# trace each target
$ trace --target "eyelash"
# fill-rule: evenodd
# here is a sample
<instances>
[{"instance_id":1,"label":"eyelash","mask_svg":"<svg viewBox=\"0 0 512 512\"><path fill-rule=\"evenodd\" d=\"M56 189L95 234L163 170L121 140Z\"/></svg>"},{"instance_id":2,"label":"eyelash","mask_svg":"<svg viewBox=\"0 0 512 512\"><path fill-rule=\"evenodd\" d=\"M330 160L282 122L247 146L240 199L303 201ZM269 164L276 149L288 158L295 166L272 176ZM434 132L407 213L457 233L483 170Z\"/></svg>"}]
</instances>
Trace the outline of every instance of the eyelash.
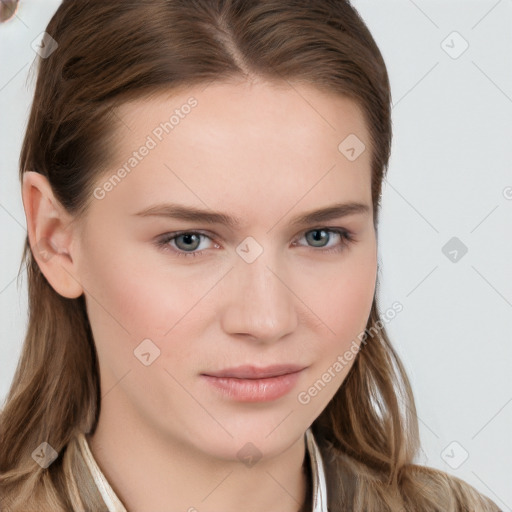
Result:
<instances>
[{"instance_id":1,"label":"eyelash","mask_svg":"<svg viewBox=\"0 0 512 512\"><path fill-rule=\"evenodd\" d=\"M182 231L165 234L163 237L156 241L156 245L163 250L172 252L179 257L196 257L204 255L205 250L192 252L188 252L173 248L169 246L169 242L184 234L191 234L203 236L211 239L211 237L202 232L194 231ZM345 229L341 228L334 228L320 227L308 230L302 233L305 234L314 231L324 231L340 235L341 241L339 245L332 248L325 249L321 248L317 248L318 251L326 253L331 253L340 252L355 241L353 234ZM315 249L315 247L309 246L310 248Z\"/></svg>"}]
</instances>

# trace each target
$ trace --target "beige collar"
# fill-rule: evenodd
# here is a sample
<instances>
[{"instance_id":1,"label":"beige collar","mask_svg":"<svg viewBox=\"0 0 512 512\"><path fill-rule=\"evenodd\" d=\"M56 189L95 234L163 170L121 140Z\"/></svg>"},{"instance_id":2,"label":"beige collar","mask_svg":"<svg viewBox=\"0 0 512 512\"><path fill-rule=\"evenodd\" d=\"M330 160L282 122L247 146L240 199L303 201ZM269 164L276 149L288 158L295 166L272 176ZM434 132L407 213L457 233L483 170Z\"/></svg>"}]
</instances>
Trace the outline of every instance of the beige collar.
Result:
<instances>
[{"instance_id":1,"label":"beige collar","mask_svg":"<svg viewBox=\"0 0 512 512\"><path fill-rule=\"evenodd\" d=\"M327 507L327 495L325 473L321 454L315 441L312 431L309 427L305 433L306 445L310 458L313 490L313 512L328 512ZM86 438L83 433L78 433L78 440L86 463L92 475L98 489L107 507L109 512L127 512L126 509L111 487L106 478L98 466L93 456Z\"/></svg>"}]
</instances>

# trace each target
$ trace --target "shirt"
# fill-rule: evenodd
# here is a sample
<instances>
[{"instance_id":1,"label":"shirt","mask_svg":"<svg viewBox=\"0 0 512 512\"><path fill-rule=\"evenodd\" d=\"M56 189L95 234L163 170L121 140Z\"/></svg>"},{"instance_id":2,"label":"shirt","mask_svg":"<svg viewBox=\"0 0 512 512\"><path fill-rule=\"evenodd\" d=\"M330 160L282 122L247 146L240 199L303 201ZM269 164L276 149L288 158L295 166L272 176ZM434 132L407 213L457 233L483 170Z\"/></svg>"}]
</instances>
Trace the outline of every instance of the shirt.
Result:
<instances>
[{"instance_id":1,"label":"shirt","mask_svg":"<svg viewBox=\"0 0 512 512\"><path fill-rule=\"evenodd\" d=\"M308 456L310 471L307 473L311 475L311 484L313 500L310 504L312 512L328 512L327 505L327 490L324 466L321 454L310 428L305 431L305 442L306 452ZM128 512L108 482L105 476L97 464L90 449L89 445L84 433L78 433L78 441L82 451L84 459L90 471L96 485L107 507L109 512Z\"/></svg>"}]
</instances>

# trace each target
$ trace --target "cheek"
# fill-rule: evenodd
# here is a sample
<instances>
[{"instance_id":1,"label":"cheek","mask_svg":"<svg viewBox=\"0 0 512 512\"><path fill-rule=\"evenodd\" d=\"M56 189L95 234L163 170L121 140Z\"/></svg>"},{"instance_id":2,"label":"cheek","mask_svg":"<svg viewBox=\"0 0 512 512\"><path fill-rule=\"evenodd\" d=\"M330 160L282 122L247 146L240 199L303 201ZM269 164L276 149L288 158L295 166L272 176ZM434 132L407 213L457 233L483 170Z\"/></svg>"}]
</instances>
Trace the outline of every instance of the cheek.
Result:
<instances>
[{"instance_id":1,"label":"cheek","mask_svg":"<svg viewBox=\"0 0 512 512\"><path fill-rule=\"evenodd\" d=\"M354 254L344 260L340 260L340 264L335 269L324 267L316 277L317 286L312 286L313 281L308 279L308 290L303 291L306 303L323 323L328 339L336 343L350 343L352 339L365 329L370 312L375 291L377 272L377 264L376 257L372 251L361 252Z\"/></svg>"},{"instance_id":2,"label":"cheek","mask_svg":"<svg viewBox=\"0 0 512 512\"><path fill-rule=\"evenodd\" d=\"M138 338L147 336L151 333L168 330L178 316L182 314L183 294L179 284L169 279L164 280L158 269L150 265L131 248L122 249L119 244L115 254L102 250L90 250L86 256L87 266L82 277L82 281L90 297L91 311L103 321L110 323L113 327L122 328L126 337L129 333L135 342Z\"/></svg>"},{"instance_id":3,"label":"cheek","mask_svg":"<svg viewBox=\"0 0 512 512\"><path fill-rule=\"evenodd\" d=\"M338 332L348 332L354 334L355 330L358 334L365 329L370 311L375 289L376 273L369 269L360 268L352 272L343 279L332 284L332 292L330 305L328 310L329 314L329 319L332 323L334 330Z\"/></svg>"},{"instance_id":4,"label":"cheek","mask_svg":"<svg viewBox=\"0 0 512 512\"><path fill-rule=\"evenodd\" d=\"M332 270L327 274L318 277L317 283L325 283L323 293L309 294L308 298L313 302L307 304L321 320L320 325L317 319L312 320L315 330L314 363L305 384L296 397L300 404L307 405L315 418L328 403L342 384L355 361L361 341L359 335L365 331L373 300L376 280L376 258L372 258L370 252L360 258L344 261L339 270L333 274Z\"/></svg>"},{"instance_id":5,"label":"cheek","mask_svg":"<svg viewBox=\"0 0 512 512\"><path fill-rule=\"evenodd\" d=\"M150 339L160 349L159 364L169 359L185 359L194 357L194 345L189 341L195 337L194 331L201 328L197 318L210 317L205 311L205 302L201 301L219 278L215 273L195 275L176 267L172 273L166 265L149 265L142 250L140 256L131 248L120 249L120 243L116 254L130 254L130 257L118 258L105 250L89 250L87 257L88 266L83 283L86 289L88 315L100 357L112 367L117 368L116 374L129 367L139 368L139 363L134 356L134 350L146 339Z\"/></svg>"}]
</instances>

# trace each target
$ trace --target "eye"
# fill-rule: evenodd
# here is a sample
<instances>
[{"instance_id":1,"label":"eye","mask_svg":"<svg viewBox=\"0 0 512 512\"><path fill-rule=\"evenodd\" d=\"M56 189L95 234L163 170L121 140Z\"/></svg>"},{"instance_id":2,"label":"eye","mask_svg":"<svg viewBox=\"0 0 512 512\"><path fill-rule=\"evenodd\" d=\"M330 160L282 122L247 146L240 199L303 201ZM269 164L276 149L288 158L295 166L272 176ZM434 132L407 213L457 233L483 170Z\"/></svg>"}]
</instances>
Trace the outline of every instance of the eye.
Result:
<instances>
[{"instance_id":1,"label":"eye","mask_svg":"<svg viewBox=\"0 0 512 512\"><path fill-rule=\"evenodd\" d=\"M213 241L211 237L203 233L195 231L183 231L165 234L156 241L156 246L165 251L170 251L179 257L195 257L204 255L205 249L197 251L202 239L207 239ZM310 248L314 249L318 252L328 253L341 251L354 241L353 234L344 228L330 228L322 227L306 231L304 234L307 241L311 244ZM328 248L324 243L325 240L330 241L335 234L338 238L340 243ZM220 247L218 243L214 243L217 248ZM302 245L295 242L292 245Z\"/></svg>"},{"instance_id":2,"label":"eye","mask_svg":"<svg viewBox=\"0 0 512 512\"><path fill-rule=\"evenodd\" d=\"M171 250L178 256L192 257L201 256L204 251L194 252L190 251L196 251L201 241L201 238L211 239L210 237L202 233L193 231L182 231L184 232L168 233L156 242L158 246L165 250ZM173 241L174 247L168 244Z\"/></svg>"},{"instance_id":3,"label":"eye","mask_svg":"<svg viewBox=\"0 0 512 512\"><path fill-rule=\"evenodd\" d=\"M307 231L305 235L306 240L311 243L313 248L320 248L324 252L338 252L342 250L352 242L355 240L352 233L342 228L330 228L322 227ZM339 243L325 250L326 246L322 240L327 240L327 244L331 240L334 233L339 239Z\"/></svg>"}]
</instances>

